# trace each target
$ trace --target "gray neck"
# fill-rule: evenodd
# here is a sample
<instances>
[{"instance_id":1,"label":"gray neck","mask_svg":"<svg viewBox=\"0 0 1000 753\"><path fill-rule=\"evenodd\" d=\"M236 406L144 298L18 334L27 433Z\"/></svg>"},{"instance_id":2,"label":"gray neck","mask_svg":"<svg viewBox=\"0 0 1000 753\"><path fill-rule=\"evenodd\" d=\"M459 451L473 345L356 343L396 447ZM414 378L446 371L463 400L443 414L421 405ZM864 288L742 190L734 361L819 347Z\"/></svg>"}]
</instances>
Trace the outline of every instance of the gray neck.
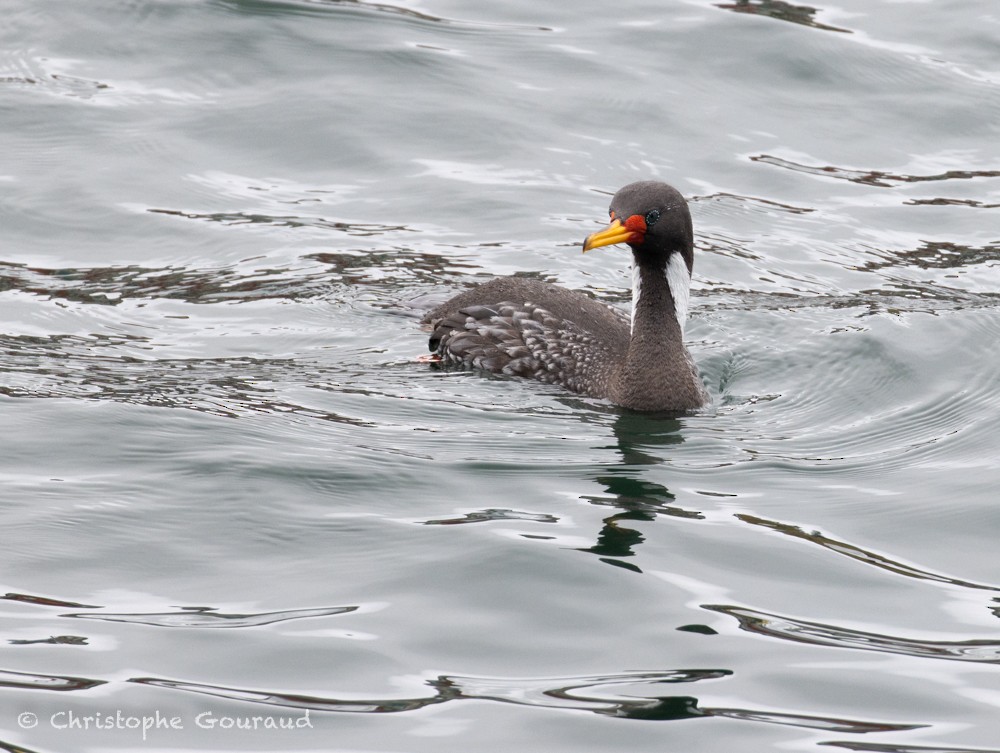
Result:
<instances>
[{"instance_id":1,"label":"gray neck","mask_svg":"<svg viewBox=\"0 0 1000 753\"><path fill-rule=\"evenodd\" d=\"M633 271L633 307L631 336L625 361L619 373L617 386L620 404L630 407L671 410L695 407L705 402L703 388L683 341L690 275L681 254L673 253L666 265L658 264L656 258L645 261L635 260Z\"/></svg>"},{"instance_id":2,"label":"gray neck","mask_svg":"<svg viewBox=\"0 0 1000 753\"><path fill-rule=\"evenodd\" d=\"M644 328L661 329L666 319L671 319L678 325L682 339L687 317L690 281L690 273L682 256L678 253L670 254L669 261L665 267L656 264L640 263L634 260L632 270L633 283L632 288L632 318L631 333L636 334L637 322L641 322Z\"/></svg>"}]
</instances>

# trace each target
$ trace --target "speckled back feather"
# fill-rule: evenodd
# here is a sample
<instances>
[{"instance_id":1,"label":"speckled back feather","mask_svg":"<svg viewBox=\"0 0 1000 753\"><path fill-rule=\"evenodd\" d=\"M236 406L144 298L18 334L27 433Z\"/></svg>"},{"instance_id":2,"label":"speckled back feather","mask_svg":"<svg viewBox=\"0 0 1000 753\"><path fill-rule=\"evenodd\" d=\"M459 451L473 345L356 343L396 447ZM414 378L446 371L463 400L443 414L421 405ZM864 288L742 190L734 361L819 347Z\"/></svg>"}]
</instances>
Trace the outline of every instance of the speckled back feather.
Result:
<instances>
[{"instance_id":1,"label":"speckled back feather","mask_svg":"<svg viewBox=\"0 0 1000 753\"><path fill-rule=\"evenodd\" d=\"M433 327L429 345L447 363L462 364L498 373L532 378L543 382L561 384L571 390L596 397L607 397L614 368L624 360L628 344L629 324L624 316L583 294L525 278L500 278L477 286L457 296L428 314L423 320ZM545 301L544 309L532 301Z\"/></svg>"}]
</instances>

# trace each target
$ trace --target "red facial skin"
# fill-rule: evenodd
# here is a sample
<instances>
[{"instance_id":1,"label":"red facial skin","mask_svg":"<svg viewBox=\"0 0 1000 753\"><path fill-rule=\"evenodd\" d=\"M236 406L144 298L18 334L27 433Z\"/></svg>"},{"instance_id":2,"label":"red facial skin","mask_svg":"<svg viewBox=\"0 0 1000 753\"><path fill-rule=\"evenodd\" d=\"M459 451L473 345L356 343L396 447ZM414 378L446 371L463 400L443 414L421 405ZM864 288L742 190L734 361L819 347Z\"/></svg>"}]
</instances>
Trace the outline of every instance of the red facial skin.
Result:
<instances>
[{"instance_id":1,"label":"red facial skin","mask_svg":"<svg viewBox=\"0 0 1000 753\"><path fill-rule=\"evenodd\" d=\"M633 236L629 239L629 243L642 244L647 228L646 222L643 216L639 215L632 215L626 219L623 225L632 232Z\"/></svg>"}]
</instances>

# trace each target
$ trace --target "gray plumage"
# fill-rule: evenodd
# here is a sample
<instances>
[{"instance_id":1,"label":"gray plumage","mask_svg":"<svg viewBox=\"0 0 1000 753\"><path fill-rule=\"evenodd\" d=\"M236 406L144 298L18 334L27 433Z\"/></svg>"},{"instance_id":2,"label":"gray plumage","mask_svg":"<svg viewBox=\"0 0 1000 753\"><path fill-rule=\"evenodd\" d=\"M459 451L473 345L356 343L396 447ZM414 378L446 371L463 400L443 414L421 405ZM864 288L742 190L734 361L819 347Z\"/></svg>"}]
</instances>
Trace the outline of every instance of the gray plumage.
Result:
<instances>
[{"instance_id":1,"label":"gray plumage","mask_svg":"<svg viewBox=\"0 0 1000 753\"><path fill-rule=\"evenodd\" d=\"M659 182L642 182L623 187L611 202L612 217L644 230L628 236L638 277L632 323L621 313L580 293L531 279L508 277L495 279L462 292L423 317L432 329L429 347L444 363L465 365L497 373L531 378L637 410L656 411L683 411L706 404L707 395L683 341L683 326L693 251L692 225L685 200L671 187ZM676 304L669 279L677 285L678 274L684 278L683 304ZM592 235L585 243L598 239L594 247L616 242L606 231ZM680 255L667 274L672 254ZM614 237L629 232L619 227ZM633 215L653 221L640 223Z\"/></svg>"}]
</instances>

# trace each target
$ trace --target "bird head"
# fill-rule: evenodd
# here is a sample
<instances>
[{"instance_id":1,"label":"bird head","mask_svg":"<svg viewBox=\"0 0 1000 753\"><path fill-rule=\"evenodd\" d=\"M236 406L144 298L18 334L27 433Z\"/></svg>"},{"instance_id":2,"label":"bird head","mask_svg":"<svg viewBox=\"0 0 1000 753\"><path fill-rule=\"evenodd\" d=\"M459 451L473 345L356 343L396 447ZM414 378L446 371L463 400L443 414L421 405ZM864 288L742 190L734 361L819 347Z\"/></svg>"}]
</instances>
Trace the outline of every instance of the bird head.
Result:
<instances>
[{"instance_id":1,"label":"bird head","mask_svg":"<svg viewBox=\"0 0 1000 753\"><path fill-rule=\"evenodd\" d=\"M676 252L682 255L690 273L693 266L693 229L687 202L677 190L665 183L657 181L641 181L624 186L613 196L609 209L611 221L607 227L588 236L583 243L583 252L603 246L625 243L631 247L637 261L667 263L671 254Z\"/></svg>"}]
</instances>

